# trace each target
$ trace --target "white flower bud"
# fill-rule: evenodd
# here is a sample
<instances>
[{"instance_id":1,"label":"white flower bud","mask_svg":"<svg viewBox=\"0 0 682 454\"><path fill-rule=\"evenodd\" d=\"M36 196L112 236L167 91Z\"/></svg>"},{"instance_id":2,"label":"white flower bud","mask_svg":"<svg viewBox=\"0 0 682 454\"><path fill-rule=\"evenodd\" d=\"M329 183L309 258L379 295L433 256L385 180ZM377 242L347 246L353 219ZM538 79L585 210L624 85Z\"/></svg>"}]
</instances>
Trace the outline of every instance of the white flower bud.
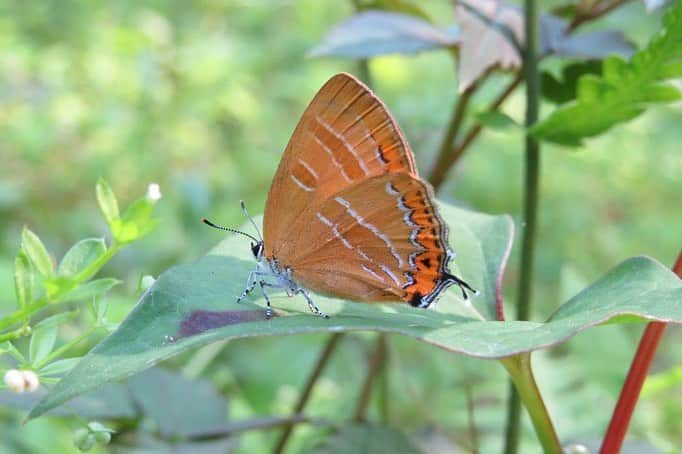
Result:
<instances>
[{"instance_id":1,"label":"white flower bud","mask_svg":"<svg viewBox=\"0 0 682 454\"><path fill-rule=\"evenodd\" d=\"M32 392L38 389L40 384L39 379L37 375L34 371L27 370L22 371L25 389L27 391Z\"/></svg>"},{"instance_id":2,"label":"white flower bud","mask_svg":"<svg viewBox=\"0 0 682 454\"><path fill-rule=\"evenodd\" d=\"M25 389L25 384L23 375L21 371L14 369L10 369L5 373L4 378L4 382L10 390L19 393L23 392Z\"/></svg>"},{"instance_id":3,"label":"white flower bud","mask_svg":"<svg viewBox=\"0 0 682 454\"><path fill-rule=\"evenodd\" d=\"M150 183L148 186L146 196L147 199L152 202L155 202L162 198L162 195L160 190L160 186L156 183Z\"/></svg>"}]
</instances>

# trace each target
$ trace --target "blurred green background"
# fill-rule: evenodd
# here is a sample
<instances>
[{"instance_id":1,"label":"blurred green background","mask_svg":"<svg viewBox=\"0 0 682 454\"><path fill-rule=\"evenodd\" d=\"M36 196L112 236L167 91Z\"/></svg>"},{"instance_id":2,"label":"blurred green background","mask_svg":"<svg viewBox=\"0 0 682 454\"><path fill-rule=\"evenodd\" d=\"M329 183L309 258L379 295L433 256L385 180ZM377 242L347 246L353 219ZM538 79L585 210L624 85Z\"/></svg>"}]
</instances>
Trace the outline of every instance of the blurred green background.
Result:
<instances>
[{"instance_id":1,"label":"blurred green background","mask_svg":"<svg viewBox=\"0 0 682 454\"><path fill-rule=\"evenodd\" d=\"M99 2L84 0L0 2L0 314L14 308L12 268L24 224L40 235L50 251L59 258L76 241L87 236L106 236L106 225L97 208L93 187L100 175L108 180L123 205L144 193L149 182L159 183L164 196L155 211L163 221L154 234L120 253L104 271L125 281L112 296L112 318L119 321L134 305L134 290L141 274L157 275L171 265L196 259L222 237L199 222L201 215L235 227L244 222L238 203L243 198L253 214L261 212L280 155L305 106L327 78L339 71L357 72L356 62L305 57L331 27L354 13L352 3L293 0L263 2L216 0ZM558 304L625 258L645 253L670 266L679 252L682 227L682 113L679 105L657 108L575 151L553 146L543 147L539 240L533 320L546 319ZM500 451L507 387L504 371L495 363L469 359L396 337L391 341L390 422L432 441L442 434L454 442L467 434L466 387L471 388L483 452ZM603 433L643 326L598 327L556 349L535 355L538 379L559 432L565 441L598 439ZM239 341L226 346L203 372L230 401L231 419L289 412L324 338L323 336ZM445 51L409 57L383 57L370 62L376 93L385 101L410 140L423 174L428 169L457 95L454 62ZM521 207L523 139L518 133L486 131L453 170L439 194L441 199L479 211L510 214L518 220ZM310 413L330 417L349 414L362 378L370 335L353 335L347 339L315 394ZM682 445L682 386L643 398L635 415L631 434L668 452ZM637 45L645 44L660 26L661 13L646 14L643 2L633 2L589 27L622 29ZM64 450L73 449L67 423L45 419L20 428L10 411L0 410L5 427L40 452L51 439ZM680 329L667 331L654 371L667 371L682 362ZM420 5L439 26L454 23L454 7L445 0L429 0ZM484 108L511 76L494 75L475 98L473 112ZM242 452L259 452L271 446L274 433L250 433L241 437ZM514 253L506 275L505 302L511 310L518 259ZM290 448L311 446L321 436L308 427L298 430ZM521 89L502 108L518 121L523 119L524 99ZM524 435L527 446L536 446L533 431L526 423ZM559 64L548 59L543 66L556 69ZM560 2L541 2L545 9Z\"/></svg>"}]
</instances>

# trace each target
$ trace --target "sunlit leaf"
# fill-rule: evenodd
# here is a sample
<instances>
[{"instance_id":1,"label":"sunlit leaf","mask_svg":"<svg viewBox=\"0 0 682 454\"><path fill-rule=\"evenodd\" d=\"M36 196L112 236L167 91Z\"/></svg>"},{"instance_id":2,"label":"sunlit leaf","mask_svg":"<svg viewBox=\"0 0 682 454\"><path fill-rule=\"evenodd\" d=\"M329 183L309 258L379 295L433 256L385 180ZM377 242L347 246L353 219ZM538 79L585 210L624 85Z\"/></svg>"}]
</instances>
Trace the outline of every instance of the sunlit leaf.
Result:
<instances>
[{"instance_id":1,"label":"sunlit leaf","mask_svg":"<svg viewBox=\"0 0 682 454\"><path fill-rule=\"evenodd\" d=\"M94 262L106 252L106 245L103 239L99 238L88 238L80 241L70 248L64 256L57 269L57 273L61 276L70 277L76 276ZM92 276L81 276L81 278L86 279ZM95 273L97 270L93 270Z\"/></svg>"},{"instance_id":2,"label":"sunlit leaf","mask_svg":"<svg viewBox=\"0 0 682 454\"><path fill-rule=\"evenodd\" d=\"M119 280L112 278L101 278L84 283L67 292L59 297L59 302L69 302L88 301L95 297L98 297L103 295L120 282Z\"/></svg>"},{"instance_id":3,"label":"sunlit leaf","mask_svg":"<svg viewBox=\"0 0 682 454\"><path fill-rule=\"evenodd\" d=\"M14 275L15 293L19 307L22 308L27 304L31 302L34 283L34 273L30 262L27 256L23 250L20 251L15 259Z\"/></svg>"},{"instance_id":4,"label":"sunlit leaf","mask_svg":"<svg viewBox=\"0 0 682 454\"><path fill-rule=\"evenodd\" d=\"M51 277L54 273L54 266L47 250L38 236L27 228L24 228L22 234L22 248L30 259L33 265L41 275Z\"/></svg>"},{"instance_id":5,"label":"sunlit leaf","mask_svg":"<svg viewBox=\"0 0 682 454\"><path fill-rule=\"evenodd\" d=\"M110 225L119 218L119 210L115 195L114 195L113 191L109 185L104 179L100 178L97 183L96 188L96 194L99 205L106 222Z\"/></svg>"},{"instance_id":6,"label":"sunlit leaf","mask_svg":"<svg viewBox=\"0 0 682 454\"><path fill-rule=\"evenodd\" d=\"M346 21L338 25L325 36L320 44L309 52L309 56L330 56L356 58L366 58L395 53L409 54L427 50L450 47L457 43L458 34L455 29L444 30L437 27L425 20L411 15L386 11L370 10L356 14Z\"/></svg>"}]
</instances>

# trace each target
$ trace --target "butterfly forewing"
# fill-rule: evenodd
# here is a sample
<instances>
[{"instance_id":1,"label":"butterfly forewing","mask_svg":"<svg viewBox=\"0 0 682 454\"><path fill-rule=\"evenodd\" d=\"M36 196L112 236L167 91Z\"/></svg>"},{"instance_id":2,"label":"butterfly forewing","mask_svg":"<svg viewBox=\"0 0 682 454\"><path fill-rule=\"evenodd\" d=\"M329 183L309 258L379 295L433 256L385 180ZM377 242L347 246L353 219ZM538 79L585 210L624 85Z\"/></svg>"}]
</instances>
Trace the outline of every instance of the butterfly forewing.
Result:
<instances>
[{"instance_id":1,"label":"butterfly forewing","mask_svg":"<svg viewBox=\"0 0 682 454\"><path fill-rule=\"evenodd\" d=\"M383 103L365 86L352 76L342 73L331 78L321 89L307 108L284 153L273 182L265 208L264 229L266 256L281 255L280 246L292 237L291 226L306 208L320 202L345 189L374 176L397 172L404 172L417 176L413 156L398 126L393 120Z\"/></svg>"}]
</instances>

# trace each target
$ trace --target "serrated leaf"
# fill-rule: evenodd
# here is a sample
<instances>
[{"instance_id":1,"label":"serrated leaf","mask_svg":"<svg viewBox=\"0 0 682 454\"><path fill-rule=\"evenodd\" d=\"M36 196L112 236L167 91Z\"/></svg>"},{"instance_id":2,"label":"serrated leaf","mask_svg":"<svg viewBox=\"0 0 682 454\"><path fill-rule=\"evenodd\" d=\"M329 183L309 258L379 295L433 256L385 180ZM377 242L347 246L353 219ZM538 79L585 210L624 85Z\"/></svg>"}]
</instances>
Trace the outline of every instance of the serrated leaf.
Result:
<instances>
[{"instance_id":1,"label":"serrated leaf","mask_svg":"<svg viewBox=\"0 0 682 454\"><path fill-rule=\"evenodd\" d=\"M558 104L566 103L574 99L577 94L577 84L580 77L587 74L596 76L600 76L602 71L602 66L601 62L595 61L588 61L569 64L562 69L560 80L548 72L542 72L541 77L541 87L543 97Z\"/></svg>"},{"instance_id":2,"label":"serrated leaf","mask_svg":"<svg viewBox=\"0 0 682 454\"><path fill-rule=\"evenodd\" d=\"M309 51L308 55L313 57L330 56L353 58L367 58L394 53L411 54L423 51L450 47L456 45L458 41L457 31L453 29L444 30L434 26L426 20L412 15L378 10L368 10L356 14L346 21L338 25L325 36L320 44Z\"/></svg>"},{"instance_id":3,"label":"serrated leaf","mask_svg":"<svg viewBox=\"0 0 682 454\"><path fill-rule=\"evenodd\" d=\"M101 177L96 184L96 194L98 203L101 211L107 223L110 225L119 218L119 210L117 201L112 189L106 181Z\"/></svg>"},{"instance_id":4,"label":"serrated leaf","mask_svg":"<svg viewBox=\"0 0 682 454\"><path fill-rule=\"evenodd\" d=\"M88 301L93 298L102 296L121 281L113 278L102 278L87 282L78 286L72 290L64 294L59 297L59 302L69 302Z\"/></svg>"},{"instance_id":5,"label":"serrated leaf","mask_svg":"<svg viewBox=\"0 0 682 454\"><path fill-rule=\"evenodd\" d=\"M103 239L99 238L89 238L80 241L70 248L64 256L58 267L57 272L58 275L70 278L76 276L103 255L106 251L106 245ZM80 276L83 280L91 277L92 273L90 275ZM93 273L97 271L93 269Z\"/></svg>"},{"instance_id":6,"label":"serrated leaf","mask_svg":"<svg viewBox=\"0 0 682 454\"><path fill-rule=\"evenodd\" d=\"M602 77L587 75L580 77L578 84L578 96L576 100L557 109L530 129L531 134L540 139L570 146L581 146L583 139L599 135L616 125L630 120L641 114L649 104L674 101L680 98L680 89L664 83L670 75L671 64L677 64L682 57L682 0L677 0L664 16L664 28L650 43L646 48L634 54L629 63L618 57L609 57L604 61Z\"/></svg>"},{"instance_id":7,"label":"serrated leaf","mask_svg":"<svg viewBox=\"0 0 682 454\"><path fill-rule=\"evenodd\" d=\"M328 437L321 446L312 451L316 454L345 454L368 453L417 454L421 452L404 433L396 429L374 424L350 424L343 427L336 433Z\"/></svg>"},{"instance_id":8,"label":"serrated leaf","mask_svg":"<svg viewBox=\"0 0 682 454\"><path fill-rule=\"evenodd\" d=\"M77 357L78 358L68 358L54 361L46 365L39 370L39 374L42 376L50 376L61 375L70 370L79 362L81 358Z\"/></svg>"},{"instance_id":9,"label":"serrated leaf","mask_svg":"<svg viewBox=\"0 0 682 454\"><path fill-rule=\"evenodd\" d=\"M22 231L22 249L28 256L36 270L42 275L48 277L52 276L54 273L54 269L52 261L44 245L38 236L26 227Z\"/></svg>"},{"instance_id":10,"label":"serrated leaf","mask_svg":"<svg viewBox=\"0 0 682 454\"><path fill-rule=\"evenodd\" d=\"M32 296L34 284L34 273L30 262L23 250L20 250L15 260L14 275L15 292L19 308L22 308L32 301Z\"/></svg>"},{"instance_id":11,"label":"serrated leaf","mask_svg":"<svg viewBox=\"0 0 682 454\"><path fill-rule=\"evenodd\" d=\"M661 264L645 257L627 260L562 306L547 322L485 321L478 314L494 307L496 290L508 252L510 234L508 218L487 216L443 205L441 212L451 228L451 245L458 255L454 272L466 279L483 293L472 300L478 311L462 302L455 288L445 293L434 310L418 310L403 304L364 304L315 295L315 302L332 318L324 319L311 315L303 298L289 298L281 293L271 295L276 317L267 320L263 298L254 296L239 304L234 301L242 291L248 274L256 266L250 257L249 245L241 238L229 237L210 254L193 264L175 267L162 274L116 331L87 354L80 363L55 386L50 395L33 410L30 416L36 417L53 407L105 383L129 376L180 353L215 341L249 337L363 330L371 330L405 335L450 351L482 358L501 358L558 344L585 329L624 314L634 315L640 318L678 323L682 322L682 281Z\"/></svg>"}]
</instances>

